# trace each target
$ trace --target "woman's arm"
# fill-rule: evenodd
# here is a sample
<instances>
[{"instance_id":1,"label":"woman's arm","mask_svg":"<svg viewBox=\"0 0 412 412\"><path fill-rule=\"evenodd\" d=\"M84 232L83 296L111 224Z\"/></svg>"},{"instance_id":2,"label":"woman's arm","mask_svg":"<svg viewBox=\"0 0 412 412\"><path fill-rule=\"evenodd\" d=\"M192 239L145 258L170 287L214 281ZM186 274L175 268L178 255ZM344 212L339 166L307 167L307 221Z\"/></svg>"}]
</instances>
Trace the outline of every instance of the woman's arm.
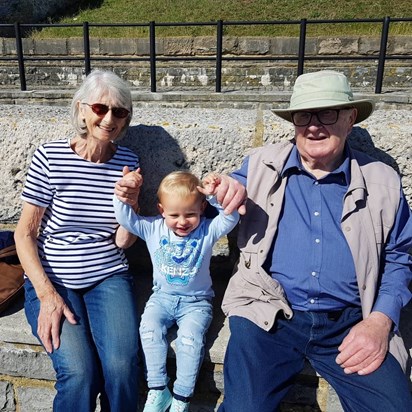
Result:
<instances>
[{"instance_id":1,"label":"woman's arm","mask_svg":"<svg viewBox=\"0 0 412 412\"><path fill-rule=\"evenodd\" d=\"M38 254L37 241L38 229L45 210L45 208L24 202L21 216L15 231L15 239L18 256L27 276L32 283L40 302L40 311L38 321L38 334L46 350L50 352L60 346L60 327L63 315L69 322L73 324L77 323L73 314L69 309L62 298L56 291L52 283L46 274L41 264Z\"/></svg>"},{"instance_id":2,"label":"woman's arm","mask_svg":"<svg viewBox=\"0 0 412 412\"><path fill-rule=\"evenodd\" d=\"M133 245L137 238L137 236L132 234L125 229L124 227L120 226L117 229L115 236L115 242L118 247L124 249L126 249Z\"/></svg>"},{"instance_id":3,"label":"woman's arm","mask_svg":"<svg viewBox=\"0 0 412 412\"><path fill-rule=\"evenodd\" d=\"M116 183L115 194L122 203L131 205L136 214L139 210L138 199L140 192L140 188L143 183L143 178L140 172L140 167L135 171L130 171L126 165L123 170L123 178ZM123 227L119 226L116 232L115 238L115 242L118 247L125 249L133 245L137 238L137 236L129 232Z\"/></svg>"}]
</instances>

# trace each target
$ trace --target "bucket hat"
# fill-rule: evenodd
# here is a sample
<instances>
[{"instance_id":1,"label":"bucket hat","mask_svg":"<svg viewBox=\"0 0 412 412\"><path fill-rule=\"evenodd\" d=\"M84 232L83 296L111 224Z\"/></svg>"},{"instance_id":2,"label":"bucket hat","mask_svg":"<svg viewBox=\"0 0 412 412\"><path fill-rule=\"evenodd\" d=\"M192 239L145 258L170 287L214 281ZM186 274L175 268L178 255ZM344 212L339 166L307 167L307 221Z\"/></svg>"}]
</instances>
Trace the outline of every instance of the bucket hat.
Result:
<instances>
[{"instance_id":1,"label":"bucket hat","mask_svg":"<svg viewBox=\"0 0 412 412\"><path fill-rule=\"evenodd\" d=\"M355 100L347 78L343 73L329 70L325 70L316 72L303 74L297 77L291 98L289 108L272 110L276 115L292 123L292 113L297 111L327 108L335 108L354 107L358 111L355 123L358 123L370 116L374 109L374 104L372 100Z\"/></svg>"}]
</instances>

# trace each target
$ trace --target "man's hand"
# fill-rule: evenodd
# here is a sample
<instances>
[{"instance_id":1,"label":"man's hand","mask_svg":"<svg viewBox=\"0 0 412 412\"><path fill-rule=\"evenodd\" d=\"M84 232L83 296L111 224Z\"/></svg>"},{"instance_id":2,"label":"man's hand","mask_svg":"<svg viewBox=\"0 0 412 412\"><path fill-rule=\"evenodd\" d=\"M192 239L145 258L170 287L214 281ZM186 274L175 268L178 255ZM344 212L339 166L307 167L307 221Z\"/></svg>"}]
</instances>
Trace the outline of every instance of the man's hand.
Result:
<instances>
[{"instance_id":1,"label":"man's hand","mask_svg":"<svg viewBox=\"0 0 412 412\"><path fill-rule=\"evenodd\" d=\"M135 171L130 171L128 166L123 167L123 178L116 183L114 192L120 201L133 207L137 207L138 203L138 199L141 187L143 183L143 178L140 172L140 167Z\"/></svg>"},{"instance_id":2,"label":"man's hand","mask_svg":"<svg viewBox=\"0 0 412 412\"><path fill-rule=\"evenodd\" d=\"M344 369L346 374L357 373L362 376L368 374L379 368L385 358L388 351L389 343L389 335L392 325L391 319L381 312L372 312L368 317L354 326L338 348L340 352L335 361Z\"/></svg>"}]
</instances>

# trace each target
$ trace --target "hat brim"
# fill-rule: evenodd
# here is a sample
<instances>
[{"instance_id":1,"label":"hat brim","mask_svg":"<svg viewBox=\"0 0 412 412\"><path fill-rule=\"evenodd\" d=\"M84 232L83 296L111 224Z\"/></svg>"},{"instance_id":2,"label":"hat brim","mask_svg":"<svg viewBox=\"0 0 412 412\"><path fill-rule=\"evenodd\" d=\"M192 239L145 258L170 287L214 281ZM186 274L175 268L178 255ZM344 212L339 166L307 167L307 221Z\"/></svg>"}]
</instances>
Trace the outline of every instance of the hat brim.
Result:
<instances>
[{"instance_id":1,"label":"hat brim","mask_svg":"<svg viewBox=\"0 0 412 412\"><path fill-rule=\"evenodd\" d=\"M371 115L374 109L374 102L371 100L365 100L356 100L345 103L341 102L337 104L336 101L323 101L322 104L318 104L314 108L313 103L310 105L303 105L296 107L285 109L280 109L272 110L273 113L287 121L292 122L292 113L297 112L295 111L313 110L325 108L336 108L353 107L357 109L357 116L354 124L361 122L367 118Z\"/></svg>"}]
</instances>

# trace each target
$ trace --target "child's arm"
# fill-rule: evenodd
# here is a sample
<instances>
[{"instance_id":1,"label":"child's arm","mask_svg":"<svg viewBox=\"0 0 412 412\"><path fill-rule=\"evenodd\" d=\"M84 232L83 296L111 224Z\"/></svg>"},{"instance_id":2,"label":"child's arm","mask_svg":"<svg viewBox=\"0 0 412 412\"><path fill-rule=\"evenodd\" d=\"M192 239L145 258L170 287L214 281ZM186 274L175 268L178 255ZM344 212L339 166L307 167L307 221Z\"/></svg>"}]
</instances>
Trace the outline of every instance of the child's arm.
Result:
<instances>
[{"instance_id":1,"label":"child's arm","mask_svg":"<svg viewBox=\"0 0 412 412\"><path fill-rule=\"evenodd\" d=\"M221 176L217 173L213 172L210 173L204 178L202 183L203 187L198 187L199 191L207 196L207 199L210 204L218 210L219 215L214 218L212 223L210 227L211 231L215 234L216 240L220 237L226 234L232 230L236 225L239 220L239 212L235 209L231 214L226 214L223 208L217 200L216 196L219 190L219 185L221 184L222 180Z\"/></svg>"}]
</instances>

